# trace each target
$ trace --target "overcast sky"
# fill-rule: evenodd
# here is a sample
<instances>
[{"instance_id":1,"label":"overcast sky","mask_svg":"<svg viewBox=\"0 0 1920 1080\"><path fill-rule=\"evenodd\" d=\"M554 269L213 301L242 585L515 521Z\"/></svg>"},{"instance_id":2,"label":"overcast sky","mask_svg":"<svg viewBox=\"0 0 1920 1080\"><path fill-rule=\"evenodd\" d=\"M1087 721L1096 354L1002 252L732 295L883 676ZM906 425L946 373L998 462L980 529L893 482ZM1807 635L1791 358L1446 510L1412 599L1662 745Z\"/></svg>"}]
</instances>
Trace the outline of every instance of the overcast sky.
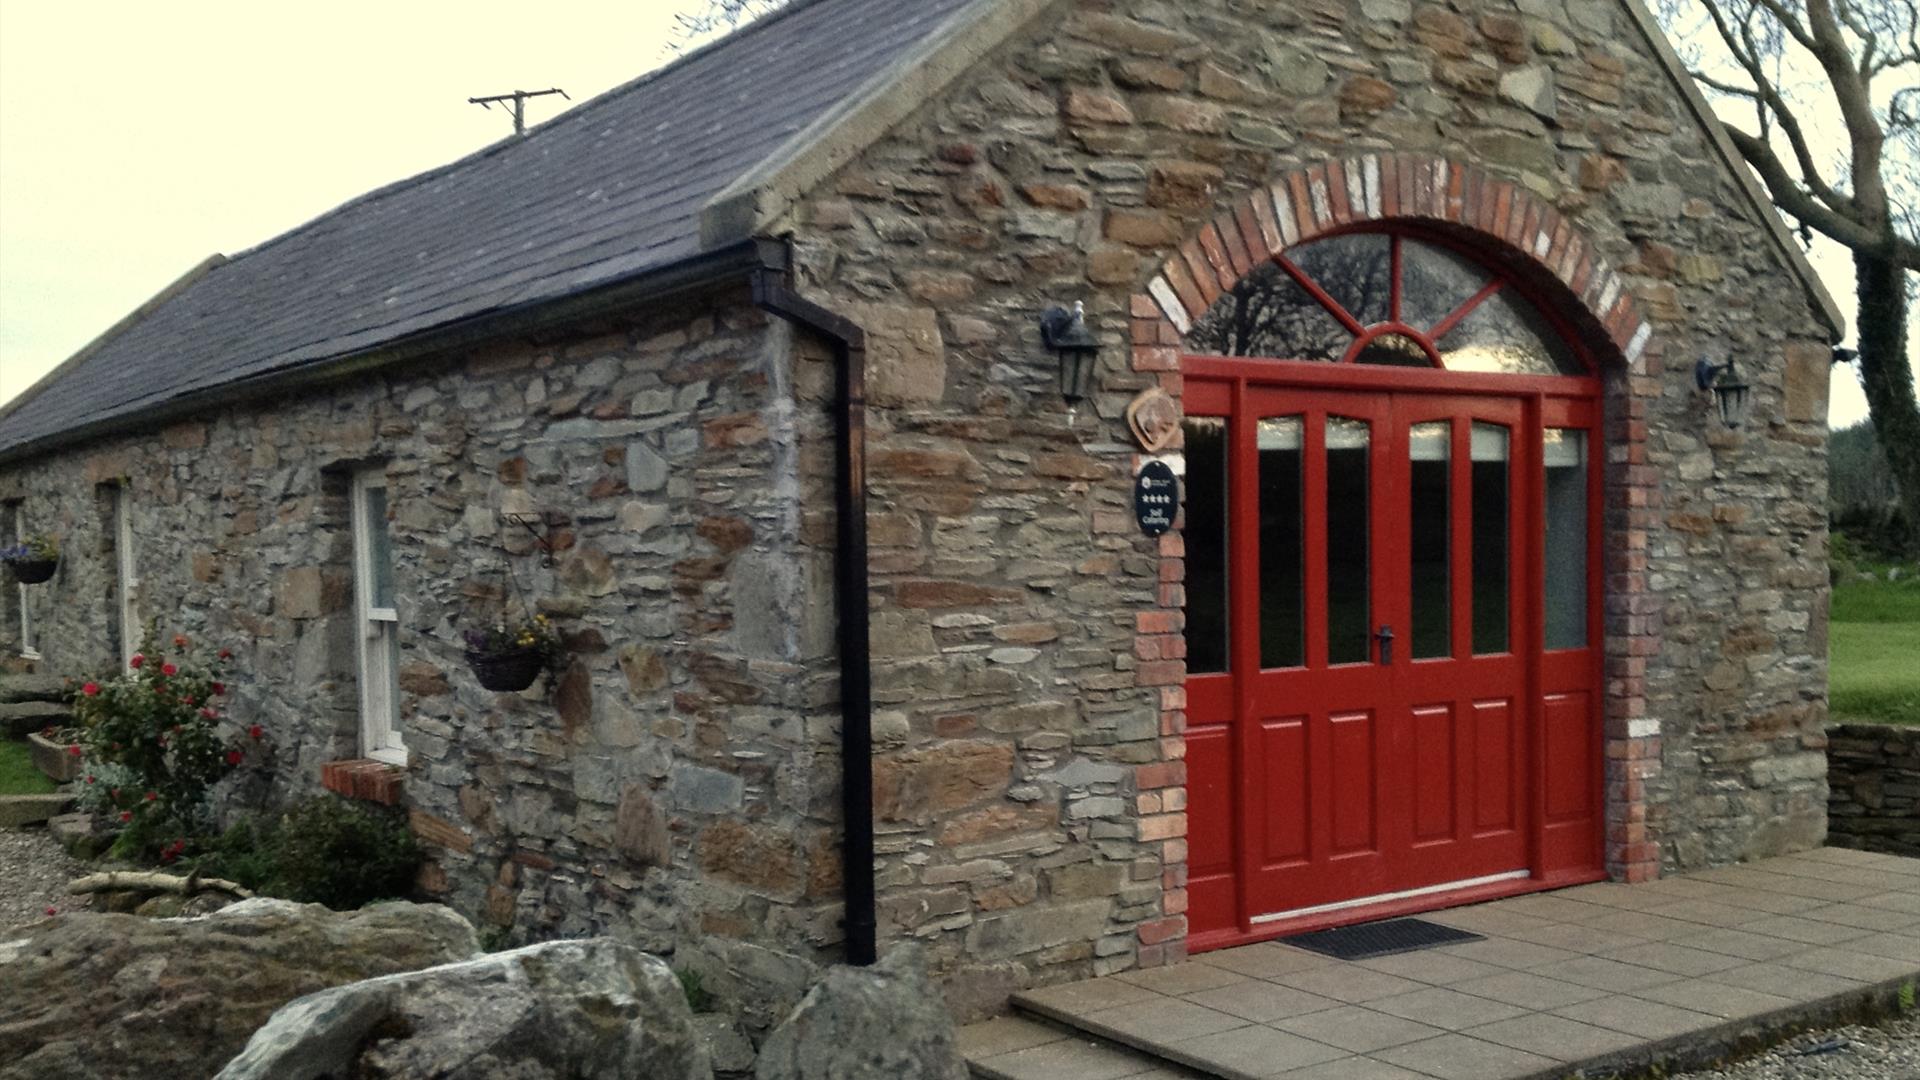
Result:
<instances>
[{"instance_id":1,"label":"overcast sky","mask_svg":"<svg viewBox=\"0 0 1920 1080\"><path fill-rule=\"evenodd\" d=\"M213 0L169 4L67 0L0 0L0 403L11 398L209 254L243 251L371 189L462 156L511 131L507 114L466 103L467 97L558 85L578 103L670 59L674 12L698 6L698 0L631 0L625 3L345 0L307 7ZM1837 370L1832 422L1841 427L1864 416L1864 402L1849 370ZM1851 275L1844 258L1822 258L1820 269L1850 316ZM550 120L568 103L546 97L528 102L530 121Z\"/></svg>"}]
</instances>

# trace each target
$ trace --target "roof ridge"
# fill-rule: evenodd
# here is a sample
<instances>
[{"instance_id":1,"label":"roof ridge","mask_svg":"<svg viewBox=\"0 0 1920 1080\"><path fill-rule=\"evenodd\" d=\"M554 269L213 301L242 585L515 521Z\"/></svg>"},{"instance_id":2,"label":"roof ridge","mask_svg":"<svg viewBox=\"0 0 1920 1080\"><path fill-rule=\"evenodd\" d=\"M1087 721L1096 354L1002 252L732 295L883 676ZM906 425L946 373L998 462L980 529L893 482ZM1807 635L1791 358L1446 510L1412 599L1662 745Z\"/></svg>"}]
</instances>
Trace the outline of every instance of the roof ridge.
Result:
<instances>
[{"instance_id":1,"label":"roof ridge","mask_svg":"<svg viewBox=\"0 0 1920 1080\"><path fill-rule=\"evenodd\" d=\"M505 153L512 148L530 144L533 139L560 124L576 120L616 98L650 84L783 21L804 10L832 3L837 0L792 0L788 4L639 75L580 102L548 120L531 126L525 133L508 135L452 160L358 194L290 228L225 257L230 264L298 237L311 234L327 221L352 208L373 203L398 192L424 184L472 163Z\"/></svg>"}]
</instances>

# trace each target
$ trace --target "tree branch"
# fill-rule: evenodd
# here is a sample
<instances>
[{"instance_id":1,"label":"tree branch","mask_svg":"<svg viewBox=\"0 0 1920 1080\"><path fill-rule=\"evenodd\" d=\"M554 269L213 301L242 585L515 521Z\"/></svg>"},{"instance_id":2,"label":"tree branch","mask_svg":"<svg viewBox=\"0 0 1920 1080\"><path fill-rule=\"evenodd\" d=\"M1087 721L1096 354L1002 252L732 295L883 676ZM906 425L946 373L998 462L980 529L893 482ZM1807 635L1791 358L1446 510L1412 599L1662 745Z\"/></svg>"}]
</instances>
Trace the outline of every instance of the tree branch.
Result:
<instances>
[{"instance_id":1,"label":"tree branch","mask_svg":"<svg viewBox=\"0 0 1920 1080\"><path fill-rule=\"evenodd\" d=\"M1775 205L1804 225L1855 251L1891 260L1909 269L1920 269L1920 245L1890 233L1881 233L1824 205L1800 187L1766 141L1732 126L1723 125L1735 147L1759 175Z\"/></svg>"},{"instance_id":2,"label":"tree branch","mask_svg":"<svg viewBox=\"0 0 1920 1080\"><path fill-rule=\"evenodd\" d=\"M1755 102L1764 133L1765 121L1769 114L1773 117L1787 137L1807 190L1833 210L1844 213L1851 209L1851 200L1825 181L1797 117L1765 74L1747 26L1738 35L1713 0L1701 1L1720 38L1754 85L1750 95L1731 90L1726 91L1748 97ZM1720 85L1709 81L1718 90Z\"/></svg>"},{"instance_id":3,"label":"tree branch","mask_svg":"<svg viewBox=\"0 0 1920 1080\"><path fill-rule=\"evenodd\" d=\"M1848 46L1828 0L1806 0L1809 26L1816 42L1808 49L1825 72L1848 131L1851 153L1852 196L1856 206L1871 219L1885 218L1886 211L1885 189L1881 169L1884 134L1874 113L1869 82L1854 69Z\"/></svg>"}]
</instances>

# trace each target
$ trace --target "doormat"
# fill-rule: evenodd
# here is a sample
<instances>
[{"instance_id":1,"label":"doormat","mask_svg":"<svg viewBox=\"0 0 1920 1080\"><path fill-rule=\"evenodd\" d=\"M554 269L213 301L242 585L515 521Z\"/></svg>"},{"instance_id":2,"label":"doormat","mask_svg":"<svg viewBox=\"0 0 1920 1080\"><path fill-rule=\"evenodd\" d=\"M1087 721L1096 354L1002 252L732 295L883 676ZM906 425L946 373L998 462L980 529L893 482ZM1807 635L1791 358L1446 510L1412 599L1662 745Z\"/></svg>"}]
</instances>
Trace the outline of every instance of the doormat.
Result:
<instances>
[{"instance_id":1,"label":"doormat","mask_svg":"<svg viewBox=\"0 0 1920 1080\"><path fill-rule=\"evenodd\" d=\"M1342 960L1360 960L1421 950L1437 946L1483 940L1484 936L1416 918L1402 918L1308 933L1280 939L1284 943Z\"/></svg>"}]
</instances>

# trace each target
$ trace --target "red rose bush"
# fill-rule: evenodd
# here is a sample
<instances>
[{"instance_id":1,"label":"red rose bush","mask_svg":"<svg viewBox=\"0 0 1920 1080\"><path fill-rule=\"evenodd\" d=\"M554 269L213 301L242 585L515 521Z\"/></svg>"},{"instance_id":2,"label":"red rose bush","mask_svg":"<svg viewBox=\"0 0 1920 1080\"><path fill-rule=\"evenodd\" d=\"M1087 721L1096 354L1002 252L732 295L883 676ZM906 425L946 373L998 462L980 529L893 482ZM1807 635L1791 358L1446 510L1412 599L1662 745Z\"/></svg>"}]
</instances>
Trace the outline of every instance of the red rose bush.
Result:
<instances>
[{"instance_id":1,"label":"red rose bush","mask_svg":"<svg viewBox=\"0 0 1920 1080\"><path fill-rule=\"evenodd\" d=\"M167 832L198 832L205 824L208 790L244 762L249 745L261 738L257 724L243 734L222 735L227 671L232 662L226 649L210 659L202 656L185 637L175 636L172 656L136 654L119 677L86 683L73 697L73 708L88 762L100 772L111 772L118 784L109 791L106 803L142 847Z\"/></svg>"}]
</instances>

